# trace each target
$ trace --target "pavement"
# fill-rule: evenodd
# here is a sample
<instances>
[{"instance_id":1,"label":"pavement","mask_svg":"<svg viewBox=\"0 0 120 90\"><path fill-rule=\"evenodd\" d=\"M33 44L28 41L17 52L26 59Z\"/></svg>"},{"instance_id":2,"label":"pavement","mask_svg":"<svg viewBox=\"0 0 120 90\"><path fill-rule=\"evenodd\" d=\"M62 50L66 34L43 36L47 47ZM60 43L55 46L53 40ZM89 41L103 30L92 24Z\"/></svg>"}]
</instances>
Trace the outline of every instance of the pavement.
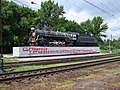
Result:
<instances>
[{"instance_id":1,"label":"pavement","mask_svg":"<svg viewBox=\"0 0 120 90\"><path fill-rule=\"evenodd\" d=\"M29 61L40 60L45 60L58 59L69 58L80 57L93 56L99 55L103 55L104 54L100 54L96 53L98 54L91 54L79 55L75 55L61 56L53 56L47 57L49 56L45 57L28 57L26 58L27 57L20 58L11 56L13 55L4 54L3 56L10 59L11 60L25 61Z\"/></svg>"}]
</instances>

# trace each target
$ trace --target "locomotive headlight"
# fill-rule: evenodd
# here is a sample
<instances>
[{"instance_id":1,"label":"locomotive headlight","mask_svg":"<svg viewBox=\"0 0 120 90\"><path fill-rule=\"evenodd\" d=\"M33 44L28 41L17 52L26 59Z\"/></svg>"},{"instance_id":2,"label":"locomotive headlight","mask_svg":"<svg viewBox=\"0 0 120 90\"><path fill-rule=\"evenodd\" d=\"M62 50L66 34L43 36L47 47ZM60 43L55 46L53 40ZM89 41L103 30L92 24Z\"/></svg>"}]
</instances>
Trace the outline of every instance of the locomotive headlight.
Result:
<instances>
[{"instance_id":1,"label":"locomotive headlight","mask_svg":"<svg viewBox=\"0 0 120 90\"><path fill-rule=\"evenodd\" d=\"M36 29L32 27L31 30L32 31Z\"/></svg>"}]
</instances>

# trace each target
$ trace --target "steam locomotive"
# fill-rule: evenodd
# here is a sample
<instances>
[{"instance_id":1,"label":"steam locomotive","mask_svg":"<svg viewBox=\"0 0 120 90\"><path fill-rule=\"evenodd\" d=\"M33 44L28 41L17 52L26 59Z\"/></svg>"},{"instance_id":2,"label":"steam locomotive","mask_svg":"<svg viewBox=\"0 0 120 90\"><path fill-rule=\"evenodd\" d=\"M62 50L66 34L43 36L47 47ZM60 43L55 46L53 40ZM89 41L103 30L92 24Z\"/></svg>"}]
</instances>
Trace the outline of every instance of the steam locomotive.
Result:
<instances>
[{"instance_id":1,"label":"steam locomotive","mask_svg":"<svg viewBox=\"0 0 120 90\"><path fill-rule=\"evenodd\" d=\"M31 29L30 36L28 43L30 46L45 46L50 47L48 46L53 47L68 47L66 46L75 47L73 46L78 47L98 47L98 45L96 41L95 37L88 35L83 35L79 33L73 32L60 32L56 31L58 32L53 31L48 27L44 27L42 30L38 29Z\"/></svg>"}]
</instances>

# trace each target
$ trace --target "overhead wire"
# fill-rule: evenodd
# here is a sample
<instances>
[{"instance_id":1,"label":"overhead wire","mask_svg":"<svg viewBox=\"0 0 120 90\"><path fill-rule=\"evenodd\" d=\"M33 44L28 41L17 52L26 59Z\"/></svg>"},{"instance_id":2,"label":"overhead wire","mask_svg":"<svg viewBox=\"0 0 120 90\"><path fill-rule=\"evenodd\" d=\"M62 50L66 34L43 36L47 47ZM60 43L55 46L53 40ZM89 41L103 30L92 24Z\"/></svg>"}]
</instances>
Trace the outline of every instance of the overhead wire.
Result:
<instances>
[{"instance_id":1,"label":"overhead wire","mask_svg":"<svg viewBox=\"0 0 120 90\"><path fill-rule=\"evenodd\" d=\"M94 4L86 0L82 0L85 1L87 3L97 8L96 8L109 15L112 16L112 19L114 17L114 19L119 19L117 16L97 6ZM12 0L31 8L35 9L35 8L29 6L29 5L25 4L17 0ZM84 18L81 18L82 17L76 16L76 15L68 14L67 12L66 14L70 15L68 15L85 20ZM68 0L65 0L68 1L71 4L77 7L79 7L82 10L84 9L77 5L72 3L71 1ZM114 7L113 7L120 11L119 9L113 5L111 2L108 1L108 0L106 0L107 2ZM110 8L100 1L100 0L98 0L103 5L107 8L109 9ZM109 28L113 30L112 28ZM114 30L115 30L115 29Z\"/></svg>"},{"instance_id":2,"label":"overhead wire","mask_svg":"<svg viewBox=\"0 0 120 90\"><path fill-rule=\"evenodd\" d=\"M120 19L118 17L111 13L97 6L90 2L86 0L82 0L89 4L97 8L106 14L112 16L112 18L116 19ZM78 6L72 3L68 0L67 1L73 5L78 7ZM114 29L110 28L108 28L112 30Z\"/></svg>"},{"instance_id":3,"label":"overhead wire","mask_svg":"<svg viewBox=\"0 0 120 90\"><path fill-rule=\"evenodd\" d=\"M114 16L115 15L111 13L97 6L90 2L86 0L82 0L89 4L97 8L103 12L111 16L112 16L112 18L116 19L118 17ZM67 2L83 10L82 8L68 0L66 0Z\"/></svg>"},{"instance_id":4,"label":"overhead wire","mask_svg":"<svg viewBox=\"0 0 120 90\"><path fill-rule=\"evenodd\" d=\"M120 9L113 5L110 1L106 0L109 4L120 12Z\"/></svg>"},{"instance_id":5,"label":"overhead wire","mask_svg":"<svg viewBox=\"0 0 120 90\"><path fill-rule=\"evenodd\" d=\"M96 0L99 2L109 9L111 9L99 0ZM112 30L116 30L120 29L120 28L112 29L114 28L108 28ZM111 4L108 0L105 0L109 2L109 4L113 6L112 2ZM117 9L117 8L116 7L116 9Z\"/></svg>"},{"instance_id":6,"label":"overhead wire","mask_svg":"<svg viewBox=\"0 0 120 90\"><path fill-rule=\"evenodd\" d=\"M115 15L107 11L106 11L103 9L97 6L90 2L86 0L82 0L89 4L97 8L107 14L112 15L110 16L114 17L118 19ZM28 5L21 2L17 0L12 0L15 1L28 7L33 8L33 7L31 7ZM82 11L83 9L75 4L74 5L71 1L67 0L65 1L67 1L71 4L75 6L80 8ZM67 13L67 14L78 18L83 19L83 18L73 15ZM108 0L107 1L112 5ZM103 4L102 1L101 3ZM108 7L107 6L107 8L108 8ZM36 8L34 8L34 9L35 9ZM117 9L117 8L116 7L116 9ZM84 18L84 20L85 20L85 19Z\"/></svg>"},{"instance_id":7,"label":"overhead wire","mask_svg":"<svg viewBox=\"0 0 120 90\"><path fill-rule=\"evenodd\" d=\"M104 3L99 0L96 0L99 2L105 7L108 9L112 9L110 8L104 4Z\"/></svg>"},{"instance_id":8,"label":"overhead wire","mask_svg":"<svg viewBox=\"0 0 120 90\"><path fill-rule=\"evenodd\" d=\"M84 20L87 20L83 18L72 14L66 13L67 14L74 17ZM83 9L75 4L74 5L71 1L67 0L66 1L72 5L73 5L80 8L82 11Z\"/></svg>"},{"instance_id":9,"label":"overhead wire","mask_svg":"<svg viewBox=\"0 0 120 90\"><path fill-rule=\"evenodd\" d=\"M74 17L85 20L85 19L78 16L72 15L73 14L64 13L73 17ZM33 8L33 7L28 6L28 5L21 2L17 0L12 0L19 3L28 7ZM35 9L35 8L34 7L34 9Z\"/></svg>"},{"instance_id":10,"label":"overhead wire","mask_svg":"<svg viewBox=\"0 0 120 90\"><path fill-rule=\"evenodd\" d=\"M112 16L114 16L114 14L112 14L109 12L97 6L90 2L86 0L82 0L89 4L95 7L103 12Z\"/></svg>"},{"instance_id":11,"label":"overhead wire","mask_svg":"<svg viewBox=\"0 0 120 90\"><path fill-rule=\"evenodd\" d=\"M107 0L106 0L111 6L115 8L120 12L120 10L116 7L110 2ZM96 1L98 1L102 4L109 9L111 9L99 0ZM108 29L114 30L118 30L119 29L120 31L120 28L112 29L114 28L110 28Z\"/></svg>"},{"instance_id":12,"label":"overhead wire","mask_svg":"<svg viewBox=\"0 0 120 90\"><path fill-rule=\"evenodd\" d=\"M109 12L97 6L90 2L86 0L82 0L89 4L97 8L103 12L107 14L112 16L112 18L119 20L120 23L120 20L116 15L112 14Z\"/></svg>"},{"instance_id":13,"label":"overhead wire","mask_svg":"<svg viewBox=\"0 0 120 90\"><path fill-rule=\"evenodd\" d=\"M112 8L108 7L108 5L105 5L102 1L98 0L97 1L99 2L105 7L109 10ZM113 4L106 0L111 6L115 8L120 12L120 10L113 6ZM112 13L115 13L113 11L112 9ZM118 14L117 17L119 17Z\"/></svg>"},{"instance_id":14,"label":"overhead wire","mask_svg":"<svg viewBox=\"0 0 120 90\"><path fill-rule=\"evenodd\" d=\"M115 18L118 19L118 17L111 13L97 6L90 2L86 0L82 0L89 4L97 8L103 12L110 15ZM15 1L28 7L32 8L34 7L31 7L28 5L21 2L17 0L12 0ZM82 11L83 9L77 5L72 3L71 1L67 0L65 1L67 1L71 4L75 6L80 8ZM78 16L66 13L67 14L71 16L85 20L85 19ZM112 5L110 2L109 3ZM102 4L103 4L103 3L102 2ZM107 6L107 8L108 8L108 7Z\"/></svg>"}]
</instances>

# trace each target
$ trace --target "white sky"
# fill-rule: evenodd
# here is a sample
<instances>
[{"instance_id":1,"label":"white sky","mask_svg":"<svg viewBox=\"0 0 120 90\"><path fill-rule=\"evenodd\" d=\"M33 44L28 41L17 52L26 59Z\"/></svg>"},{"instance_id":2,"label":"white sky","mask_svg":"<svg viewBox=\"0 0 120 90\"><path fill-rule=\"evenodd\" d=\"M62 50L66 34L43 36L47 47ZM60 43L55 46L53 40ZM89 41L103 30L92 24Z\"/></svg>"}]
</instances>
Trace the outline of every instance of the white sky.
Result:
<instances>
[{"instance_id":1,"label":"white sky","mask_svg":"<svg viewBox=\"0 0 120 90\"><path fill-rule=\"evenodd\" d=\"M64 7L64 11L67 13L63 16L67 17L65 18L69 20L74 20L79 23L88 19L92 19L95 16L101 16L104 20L105 23L108 23L108 27L109 27L107 31L106 30L107 37L108 35L107 39L108 37L109 39L112 34L113 38L120 38L120 4L119 2L120 0L55 0L53 1L58 2L59 5L63 5ZM41 1L47 1L45 0L13 0L11 1L15 1L19 3L19 4L23 4L29 6L29 8L36 9L36 10L40 8ZM31 4L31 1L33 1L38 4Z\"/></svg>"}]
</instances>

